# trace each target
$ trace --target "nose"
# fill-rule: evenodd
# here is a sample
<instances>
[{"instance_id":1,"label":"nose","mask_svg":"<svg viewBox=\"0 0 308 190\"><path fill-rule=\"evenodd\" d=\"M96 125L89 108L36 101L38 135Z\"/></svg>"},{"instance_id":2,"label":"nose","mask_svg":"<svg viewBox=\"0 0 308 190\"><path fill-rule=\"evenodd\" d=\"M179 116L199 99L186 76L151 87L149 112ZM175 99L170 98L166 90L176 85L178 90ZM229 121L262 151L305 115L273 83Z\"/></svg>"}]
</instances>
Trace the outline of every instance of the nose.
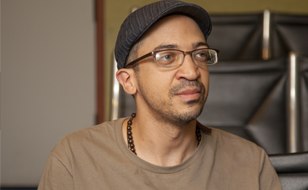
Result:
<instances>
[{"instance_id":1,"label":"nose","mask_svg":"<svg viewBox=\"0 0 308 190\"><path fill-rule=\"evenodd\" d=\"M182 58L184 59L182 65L178 68L177 73L177 78L179 79L184 78L188 80L195 80L199 78L200 76L200 70L198 66L196 64L192 58L191 54L187 53L184 54L186 55Z\"/></svg>"}]
</instances>

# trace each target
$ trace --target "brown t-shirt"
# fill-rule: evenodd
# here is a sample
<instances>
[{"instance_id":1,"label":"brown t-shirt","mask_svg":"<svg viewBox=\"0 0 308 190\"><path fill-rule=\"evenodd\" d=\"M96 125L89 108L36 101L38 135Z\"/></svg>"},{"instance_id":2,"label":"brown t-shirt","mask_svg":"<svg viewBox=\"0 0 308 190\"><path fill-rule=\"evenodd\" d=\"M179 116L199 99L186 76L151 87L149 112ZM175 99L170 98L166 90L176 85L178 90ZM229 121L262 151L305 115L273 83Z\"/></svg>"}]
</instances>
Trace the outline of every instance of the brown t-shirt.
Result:
<instances>
[{"instance_id":1,"label":"brown t-shirt","mask_svg":"<svg viewBox=\"0 0 308 190\"><path fill-rule=\"evenodd\" d=\"M65 137L52 151L41 179L38 190L107 190L145 190L149 189L158 190L242 190L277 190L281 189L279 180L265 152L259 147L254 144L236 136L220 130L203 128L203 137L196 152L187 160L182 164L172 167L162 167L151 164L139 158L131 152L127 147L122 136L121 127L124 120L120 119L115 121L107 122L97 126L81 130Z\"/></svg>"}]
</instances>

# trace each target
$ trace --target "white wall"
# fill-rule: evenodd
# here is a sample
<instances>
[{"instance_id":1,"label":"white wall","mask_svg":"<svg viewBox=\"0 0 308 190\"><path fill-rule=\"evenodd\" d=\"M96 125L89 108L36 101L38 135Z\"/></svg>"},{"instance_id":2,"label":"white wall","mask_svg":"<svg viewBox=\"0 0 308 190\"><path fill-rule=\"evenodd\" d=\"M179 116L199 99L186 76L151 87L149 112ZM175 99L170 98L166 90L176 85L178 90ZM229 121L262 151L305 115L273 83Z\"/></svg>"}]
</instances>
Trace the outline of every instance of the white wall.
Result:
<instances>
[{"instance_id":1,"label":"white wall","mask_svg":"<svg viewBox=\"0 0 308 190\"><path fill-rule=\"evenodd\" d=\"M1 76L1 117L2 149L1 156L2 166L1 170L2 180L2 185L36 185L38 181L49 153L58 140L66 134L81 128L88 127L94 124L95 112L95 33L94 0L1 0L1 59L2 63Z\"/></svg>"}]
</instances>

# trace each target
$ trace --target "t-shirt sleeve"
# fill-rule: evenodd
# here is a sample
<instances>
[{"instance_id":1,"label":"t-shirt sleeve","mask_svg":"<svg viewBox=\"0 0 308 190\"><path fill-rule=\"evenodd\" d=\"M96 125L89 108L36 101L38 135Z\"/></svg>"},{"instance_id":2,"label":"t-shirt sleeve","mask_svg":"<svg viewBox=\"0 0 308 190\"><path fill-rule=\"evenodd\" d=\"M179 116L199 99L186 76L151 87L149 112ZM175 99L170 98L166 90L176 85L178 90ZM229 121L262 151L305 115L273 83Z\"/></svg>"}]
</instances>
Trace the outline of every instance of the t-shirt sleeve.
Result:
<instances>
[{"instance_id":1,"label":"t-shirt sleeve","mask_svg":"<svg viewBox=\"0 0 308 190\"><path fill-rule=\"evenodd\" d=\"M261 165L260 172L260 190L280 190L282 189L281 186L278 176L269 159L267 155L263 150L261 155L261 157L262 155L260 167Z\"/></svg>"},{"instance_id":2,"label":"t-shirt sleeve","mask_svg":"<svg viewBox=\"0 0 308 190\"><path fill-rule=\"evenodd\" d=\"M44 170L39 183L38 190L70 190L74 189L73 184L73 179L72 174L67 157L65 155L65 148L58 146L51 153L48 159Z\"/></svg>"}]
</instances>

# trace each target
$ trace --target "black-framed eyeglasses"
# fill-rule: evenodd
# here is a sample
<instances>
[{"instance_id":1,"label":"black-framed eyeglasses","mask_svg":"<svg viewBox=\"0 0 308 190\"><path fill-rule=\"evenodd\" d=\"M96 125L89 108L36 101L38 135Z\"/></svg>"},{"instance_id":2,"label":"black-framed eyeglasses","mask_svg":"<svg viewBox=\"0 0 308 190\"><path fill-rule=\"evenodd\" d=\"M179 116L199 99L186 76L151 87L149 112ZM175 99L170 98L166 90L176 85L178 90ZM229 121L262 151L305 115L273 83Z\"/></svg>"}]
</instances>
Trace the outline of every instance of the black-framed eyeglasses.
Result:
<instances>
[{"instance_id":1,"label":"black-framed eyeglasses","mask_svg":"<svg viewBox=\"0 0 308 190\"><path fill-rule=\"evenodd\" d=\"M184 51L177 49L166 49L154 51L148 53L128 63L125 67L128 68L133 67L139 62L144 59L152 56L154 62L160 66L165 68L174 69L182 65L184 61L185 55L189 54L194 62L194 63L200 67L206 67L209 65L213 65L217 63L218 61L218 50L210 48L200 48L190 51Z\"/></svg>"}]
</instances>

